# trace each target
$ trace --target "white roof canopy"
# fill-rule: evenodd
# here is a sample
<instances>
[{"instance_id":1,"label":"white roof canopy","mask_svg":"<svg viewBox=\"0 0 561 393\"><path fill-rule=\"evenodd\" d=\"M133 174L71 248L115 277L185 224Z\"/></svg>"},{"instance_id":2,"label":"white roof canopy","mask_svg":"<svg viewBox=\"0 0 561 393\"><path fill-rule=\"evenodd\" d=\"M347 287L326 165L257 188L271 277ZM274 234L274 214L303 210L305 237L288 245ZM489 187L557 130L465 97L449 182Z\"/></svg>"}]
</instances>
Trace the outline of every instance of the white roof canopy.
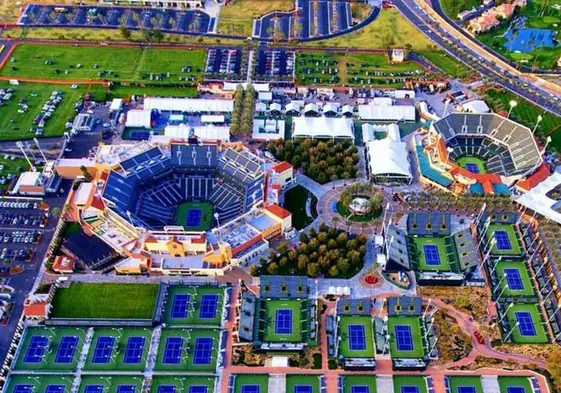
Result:
<instances>
[{"instance_id":1,"label":"white roof canopy","mask_svg":"<svg viewBox=\"0 0 561 393\"><path fill-rule=\"evenodd\" d=\"M342 118L314 117L293 117L293 125L294 129L293 136L295 138L299 137L310 138L335 138L350 139L354 140L353 125L352 119Z\"/></svg>"},{"instance_id":2,"label":"white roof canopy","mask_svg":"<svg viewBox=\"0 0 561 393\"><path fill-rule=\"evenodd\" d=\"M411 105L396 105L392 106L380 105L374 105L371 104L367 105L359 105L359 115L362 120L396 121L415 121L415 107Z\"/></svg>"},{"instance_id":3,"label":"white roof canopy","mask_svg":"<svg viewBox=\"0 0 561 393\"><path fill-rule=\"evenodd\" d=\"M400 141L396 136L394 130L389 130L387 137L381 140L375 140L366 143L369 159L369 164L371 175L399 175L411 178L411 173L410 164L408 160L408 155L406 143Z\"/></svg>"},{"instance_id":4,"label":"white roof canopy","mask_svg":"<svg viewBox=\"0 0 561 393\"><path fill-rule=\"evenodd\" d=\"M540 214L545 217L557 222L561 224L561 201L550 198L547 194L556 187L561 185L561 173L555 172L545 180L515 200L517 203Z\"/></svg>"},{"instance_id":5,"label":"white roof canopy","mask_svg":"<svg viewBox=\"0 0 561 393\"><path fill-rule=\"evenodd\" d=\"M233 112L233 100L205 99L172 98L147 97L144 101L144 109L147 110L171 111L188 112Z\"/></svg>"},{"instance_id":6,"label":"white roof canopy","mask_svg":"<svg viewBox=\"0 0 561 393\"><path fill-rule=\"evenodd\" d=\"M147 110L129 110L127 113L126 124L125 122L126 127L140 128L144 128L148 129L151 128L151 111Z\"/></svg>"}]
</instances>

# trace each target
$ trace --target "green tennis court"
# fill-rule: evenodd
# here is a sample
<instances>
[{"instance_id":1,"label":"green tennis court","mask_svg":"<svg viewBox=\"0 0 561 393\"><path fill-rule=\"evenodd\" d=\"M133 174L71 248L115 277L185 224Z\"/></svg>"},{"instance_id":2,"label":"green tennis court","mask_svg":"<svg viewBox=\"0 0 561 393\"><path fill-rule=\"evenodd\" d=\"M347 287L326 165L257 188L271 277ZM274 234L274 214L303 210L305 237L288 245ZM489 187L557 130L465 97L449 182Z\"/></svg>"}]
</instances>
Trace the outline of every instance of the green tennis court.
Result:
<instances>
[{"instance_id":1,"label":"green tennis court","mask_svg":"<svg viewBox=\"0 0 561 393\"><path fill-rule=\"evenodd\" d=\"M446 253L446 248L445 239L437 237L416 237L414 240L419 257L419 271L451 271L450 261Z\"/></svg>"},{"instance_id":2,"label":"green tennis court","mask_svg":"<svg viewBox=\"0 0 561 393\"><path fill-rule=\"evenodd\" d=\"M308 393L320 393L320 377L317 375L286 375L286 389L285 393L300 393L305 390Z\"/></svg>"},{"instance_id":3,"label":"green tennis court","mask_svg":"<svg viewBox=\"0 0 561 393\"><path fill-rule=\"evenodd\" d=\"M473 388L476 393L484 393L482 385L480 376L450 376L445 378L449 379L448 380L450 388L450 393L463 393L467 391L472 391Z\"/></svg>"},{"instance_id":4,"label":"green tennis court","mask_svg":"<svg viewBox=\"0 0 561 393\"><path fill-rule=\"evenodd\" d=\"M400 393L403 391L407 391L407 388L412 388L416 386L418 393L427 393L427 384L425 376L413 375L394 375L393 377L394 393Z\"/></svg>"},{"instance_id":5,"label":"green tennis court","mask_svg":"<svg viewBox=\"0 0 561 393\"><path fill-rule=\"evenodd\" d=\"M244 393L244 388L246 391L254 389L253 386L259 386L259 391L264 393L268 391L269 374L237 374L237 375L233 375L234 379L234 388L233 393Z\"/></svg>"},{"instance_id":6,"label":"green tennis court","mask_svg":"<svg viewBox=\"0 0 561 393\"><path fill-rule=\"evenodd\" d=\"M177 208L175 219L176 224L184 227L186 231L206 231L211 228L213 216L213 204L206 202L182 202Z\"/></svg>"},{"instance_id":7,"label":"green tennis court","mask_svg":"<svg viewBox=\"0 0 561 393\"><path fill-rule=\"evenodd\" d=\"M500 390L501 393L510 393L508 388L522 388L524 391L519 393L533 393L533 389L531 385L530 381L528 377L506 376L499 376L498 379Z\"/></svg>"},{"instance_id":8,"label":"green tennis court","mask_svg":"<svg viewBox=\"0 0 561 393\"><path fill-rule=\"evenodd\" d=\"M224 298L224 289L219 287L211 286L170 286L168 289L164 315L164 322L169 326L192 326L196 325L213 326L221 326Z\"/></svg>"},{"instance_id":9,"label":"green tennis court","mask_svg":"<svg viewBox=\"0 0 561 393\"><path fill-rule=\"evenodd\" d=\"M540 314L538 304L515 304L508 309L506 318L508 321L509 331L514 328L511 337L510 337L514 343L532 343L537 344L549 342L544 326L544 322ZM519 326L515 326L517 322L520 322Z\"/></svg>"},{"instance_id":10,"label":"green tennis court","mask_svg":"<svg viewBox=\"0 0 561 393\"><path fill-rule=\"evenodd\" d=\"M486 237L489 242L492 236L496 239L496 243L493 247L491 253L494 255L513 256L522 254L521 246L513 224L490 224L486 232Z\"/></svg>"},{"instance_id":11,"label":"green tennis court","mask_svg":"<svg viewBox=\"0 0 561 393\"><path fill-rule=\"evenodd\" d=\"M302 338L301 325L302 301L298 300L287 300L275 299L275 300L265 300L265 311L264 332L263 341L268 342L301 342Z\"/></svg>"},{"instance_id":12,"label":"green tennis court","mask_svg":"<svg viewBox=\"0 0 561 393\"><path fill-rule=\"evenodd\" d=\"M120 387L127 387L126 390L129 391L129 387L134 386L134 392L140 393L144 382L144 378L140 376L130 376L120 375L116 375L108 375L104 376L90 375L82 375L78 392L79 393L88 393L92 386L101 386L102 393L119 393L122 391Z\"/></svg>"},{"instance_id":13,"label":"green tennis court","mask_svg":"<svg viewBox=\"0 0 561 393\"><path fill-rule=\"evenodd\" d=\"M8 385L4 387L3 393L17 393L16 389L21 391L22 387L20 386L27 386L32 392L41 393L45 392L48 386L52 385L55 386L64 386L64 391L69 392L72 386L73 377L52 375L16 375L12 374L9 378Z\"/></svg>"},{"instance_id":14,"label":"green tennis court","mask_svg":"<svg viewBox=\"0 0 561 393\"><path fill-rule=\"evenodd\" d=\"M343 387L343 393L353 393L353 388L362 387L368 387L368 393L376 393L376 375L342 375Z\"/></svg>"},{"instance_id":15,"label":"green tennis court","mask_svg":"<svg viewBox=\"0 0 561 393\"><path fill-rule=\"evenodd\" d=\"M500 287L494 291L494 295L497 296L502 293L502 297L529 297L535 295L535 291L530 278L526 264L524 261L512 262L506 261L502 261L497 263L495 270L498 278L500 279ZM502 278L506 272L507 274L506 278Z\"/></svg>"},{"instance_id":16,"label":"green tennis court","mask_svg":"<svg viewBox=\"0 0 561 393\"><path fill-rule=\"evenodd\" d=\"M216 381L214 377L204 376L179 376L157 375L152 378L152 383L150 389L150 393L161 393L163 392L170 393L169 387L173 388L173 393L185 392L184 388L192 386L203 387L207 388L206 393L214 392ZM161 386L163 390L159 390Z\"/></svg>"},{"instance_id":17,"label":"green tennis court","mask_svg":"<svg viewBox=\"0 0 561 393\"><path fill-rule=\"evenodd\" d=\"M472 173L487 173L486 161L478 156L466 156L468 155L457 158L456 163L461 167L467 170Z\"/></svg>"},{"instance_id":18,"label":"green tennis court","mask_svg":"<svg viewBox=\"0 0 561 393\"><path fill-rule=\"evenodd\" d=\"M340 345L340 355L346 358L373 358L375 354L374 349L372 320L370 316L344 316L346 315L340 317L339 325Z\"/></svg>"},{"instance_id":19,"label":"green tennis court","mask_svg":"<svg viewBox=\"0 0 561 393\"><path fill-rule=\"evenodd\" d=\"M423 358L425 354L425 349L421 332L420 317L394 317L388 317L388 333L390 336L390 353L392 358Z\"/></svg>"}]
</instances>

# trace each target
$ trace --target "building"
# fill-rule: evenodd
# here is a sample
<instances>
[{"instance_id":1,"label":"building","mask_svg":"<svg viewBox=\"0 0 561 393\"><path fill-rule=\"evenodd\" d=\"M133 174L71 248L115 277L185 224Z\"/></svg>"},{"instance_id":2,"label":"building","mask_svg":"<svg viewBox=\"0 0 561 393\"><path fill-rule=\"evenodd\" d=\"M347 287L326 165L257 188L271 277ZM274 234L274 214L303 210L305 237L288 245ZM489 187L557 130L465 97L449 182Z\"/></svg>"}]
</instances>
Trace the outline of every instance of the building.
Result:
<instances>
[{"instance_id":1,"label":"building","mask_svg":"<svg viewBox=\"0 0 561 393\"><path fill-rule=\"evenodd\" d=\"M485 102L486 101L480 100L471 100L461 104L460 107L461 111L478 114L484 113L488 113L491 111Z\"/></svg>"},{"instance_id":2,"label":"building","mask_svg":"<svg viewBox=\"0 0 561 393\"><path fill-rule=\"evenodd\" d=\"M95 119L93 115L86 113L81 113L77 115L72 124L72 129L79 132L91 132L95 124Z\"/></svg>"},{"instance_id":3,"label":"building","mask_svg":"<svg viewBox=\"0 0 561 393\"><path fill-rule=\"evenodd\" d=\"M55 257L52 267L52 270L57 273L66 274L72 274L74 271L75 264L75 260L67 256L62 256L60 255Z\"/></svg>"},{"instance_id":4,"label":"building","mask_svg":"<svg viewBox=\"0 0 561 393\"><path fill-rule=\"evenodd\" d=\"M392 49L391 56L390 56L392 64L393 63L401 63L405 61L407 57L407 54L405 50L396 48L397 49Z\"/></svg>"},{"instance_id":5,"label":"building","mask_svg":"<svg viewBox=\"0 0 561 393\"><path fill-rule=\"evenodd\" d=\"M286 161L282 161L271 168L271 173L270 177L273 185L277 185L283 189L294 183L295 179L294 174L294 169L292 165Z\"/></svg>"},{"instance_id":6,"label":"building","mask_svg":"<svg viewBox=\"0 0 561 393\"><path fill-rule=\"evenodd\" d=\"M284 139L285 135L285 120L279 119L259 119L255 118L253 124L253 128L252 139L260 141L269 141L273 140Z\"/></svg>"},{"instance_id":7,"label":"building","mask_svg":"<svg viewBox=\"0 0 561 393\"><path fill-rule=\"evenodd\" d=\"M480 16L469 21L468 28L471 31L476 34L484 33L500 25L502 21L511 19L517 7L521 8L527 6L527 0L515 0L510 3L503 3L497 6L493 7L486 11Z\"/></svg>"},{"instance_id":8,"label":"building","mask_svg":"<svg viewBox=\"0 0 561 393\"><path fill-rule=\"evenodd\" d=\"M372 180L377 183L392 184L410 184L412 180L411 166L408 157L409 156L406 144L401 141L399 127L393 124L388 127L388 132L386 138L379 140L372 140L365 143L366 147L367 169Z\"/></svg>"},{"instance_id":9,"label":"building","mask_svg":"<svg viewBox=\"0 0 561 393\"><path fill-rule=\"evenodd\" d=\"M522 208L526 209L526 214L532 214L534 212L548 219L561 224L561 173L555 172L546 179L524 194L516 199L516 203L522 206Z\"/></svg>"},{"instance_id":10,"label":"building","mask_svg":"<svg viewBox=\"0 0 561 393\"><path fill-rule=\"evenodd\" d=\"M151 7L164 8L181 9L200 8L204 7L204 0L101 0L101 4L108 4L121 5L141 7Z\"/></svg>"},{"instance_id":11,"label":"building","mask_svg":"<svg viewBox=\"0 0 561 393\"><path fill-rule=\"evenodd\" d=\"M148 129L152 128L151 111L149 110L144 110L132 109L127 112L125 126L132 128L141 128Z\"/></svg>"},{"instance_id":12,"label":"building","mask_svg":"<svg viewBox=\"0 0 561 393\"><path fill-rule=\"evenodd\" d=\"M46 192L45 186L46 178L41 172L35 172L29 171L21 174L17 179L14 186L8 192L13 195L38 196L44 196Z\"/></svg>"},{"instance_id":13,"label":"building","mask_svg":"<svg viewBox=\"0 0 561 393\"><path fill-rule=\"evenodd\" d=\"M371 103L364 105L359 105L358 110L360 119L368 121L405 122L415 122L416 116L415 107L412 105L380 105Z\"/></svg>"},{"instance_id":14,"label":"building","mask_svg":"<svg viewBox=\"0 0 561 393\"><path fill-rule=\"evenodd\" d=\"M348 139L354 141L354 137L353 120L346 118L311 117L310 117L293 117L293 127L292 138L299 138L324 139Z\"/></svg>"},{"instance_id":15,"label":"building","mask_svg":"<svg viewBox=\"0 0 561 393\"><path fill-rule=\"evenodd\" d=\"M233 110L233 100L200 99L180 98L171 98L147 97L144 101L144 110L152 111L155 110L161 112L170 112L206 114L212 114L231 113Z\"/></svg>"}]
</instances>

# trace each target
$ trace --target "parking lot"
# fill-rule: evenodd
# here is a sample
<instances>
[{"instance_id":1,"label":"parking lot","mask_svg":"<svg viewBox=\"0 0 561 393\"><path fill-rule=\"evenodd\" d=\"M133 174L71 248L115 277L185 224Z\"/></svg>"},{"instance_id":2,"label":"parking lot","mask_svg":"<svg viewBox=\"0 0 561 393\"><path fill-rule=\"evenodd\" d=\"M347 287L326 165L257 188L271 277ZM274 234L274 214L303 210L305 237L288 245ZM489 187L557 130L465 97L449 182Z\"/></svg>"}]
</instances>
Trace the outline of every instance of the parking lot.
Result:
<instances>
[{"instance_id":1,"label":"parking lot","mask_svg":"<svg viewBox=\"0 0 561 393\"><path fill-rule=\"evenodd\" d=\"M242 65L243 53L241 49L237 48L210 48L208 51L205 68L205 79L210 79L212 80L228 78L230 80L240 80L246 77L242 69Z\"/></svg>"},{"instance_id":2,"label":"parking lot","mask_svg":"<svg viewBox=\"0 0 561 393\"><path fill-rule=\"evenodd\" d=\"M294 78L295 52L283 49L273 50L264 49L257 52L257 56L255 78L266 81L278 80L283 81L292 81Z\"/></svg>"}]
</instances>

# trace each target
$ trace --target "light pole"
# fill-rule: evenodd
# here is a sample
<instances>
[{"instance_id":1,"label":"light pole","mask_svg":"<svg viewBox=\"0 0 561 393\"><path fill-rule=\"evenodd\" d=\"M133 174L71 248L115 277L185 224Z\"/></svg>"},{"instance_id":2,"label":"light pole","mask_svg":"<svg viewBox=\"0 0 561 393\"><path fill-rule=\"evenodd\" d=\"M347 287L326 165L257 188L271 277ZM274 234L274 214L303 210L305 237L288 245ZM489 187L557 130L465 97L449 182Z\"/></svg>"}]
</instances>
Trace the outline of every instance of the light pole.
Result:
<instances>
[{"instance_id":1,"label":"light pole","mask_svg":"<svg viewBox=\"0 0 561 393\"><path fill-rule=\"evenodd\" d=\"M542 116L540 115L538 115L536 124L533 130L532 129L532 134L535 134L536 131L540 122L542 121Z\"/></svg>"},{"instance_id":2,"label":"light pole","mask_svg":"<svg viewBox=\"0 0 561 393\"><path fill-rule=\"evenodd\" d=\"M497 289L501 287L500 286L503 281L506 277L507 275L505 274L507 273L503 274L501 278L497 284L497 285L493 290L493 295Z\"/></svg>"},{"instance_id":3,"label":"light pole","mask_svg":"<svg viewBox=\"0 0 561 393\"><path fill-rule=\"evenodd\" d=\"M509 103L510 108L507 115L507 119L509 118L511 113L513 109L513 108L517 106L517 102L513 100L512 99Z\"/></svg>"},{"instance_id":4,"label":"light pole","mask_svg":"<svg viewBox=\"0 0 561 393\"><path fill-rule=\"evenodd\" d=\"M508 340L512 334L515 329L521 324L517 321L513 327L507 335L504 340L504 341L508 341Z\"/></svg>"},{"instance_id":5,"label":"light pole","mask_svg":"<svg viewBox=\"0 0 561 393\"><path fill-rule=\"evenodd\" d=\"M496 302L500 302L499 301L501 297L504 293L508 286L506 283L503 287L496 300Z\"/></svg>"},{"instance_id":6,"label":"light pole","mask_svg":"<svg viewBox=\"0 0 561 393\"><path fill-rule=\"evenodd\" d=\"M508 311L512 306L513 308L514 303L511 302L506 308L503 314L499 320L499 323L500 325L506 316L508 312Z\"/></svg>"},{"instance_id":7,"label":"light pole","mask_svg":"<svg viewBox=\"0 0 561 393\"><path fill-rule=\"evenodd\" d=\"M560 309L561 309L561 304L552 314L550 318L547 321L547 323L549 323Z\"/></svg>"},{"instance_id":8,"label":"light pole","mask_svg":"<svg viewBox=\"0 0 561 393\"><path fill-rule=\"evenodd\" d=\"M490 270L490 274L492 275L496 269L498 265L501 261L502 260L502 256L500 257L496 260L496 261L494 265L492 265L492 269ZM490 262L491 262L490 258L489 261Z\"/></svg>"}]
</instances>

